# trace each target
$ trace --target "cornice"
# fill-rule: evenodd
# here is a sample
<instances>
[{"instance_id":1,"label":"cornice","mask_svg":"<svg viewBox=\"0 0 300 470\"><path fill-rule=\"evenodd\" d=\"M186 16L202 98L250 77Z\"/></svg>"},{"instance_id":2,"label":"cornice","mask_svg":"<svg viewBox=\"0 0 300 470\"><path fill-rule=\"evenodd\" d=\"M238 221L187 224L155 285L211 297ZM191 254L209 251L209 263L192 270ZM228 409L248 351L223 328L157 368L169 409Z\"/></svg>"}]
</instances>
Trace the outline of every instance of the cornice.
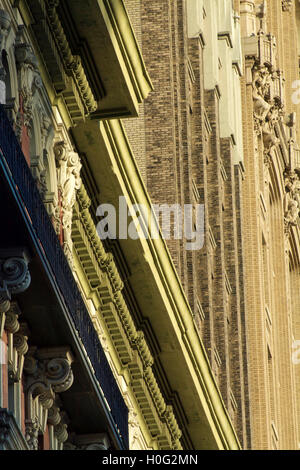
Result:
<instances>
[{"instance_id":1,"label":"cornice","mask_svg":"<svg viewBox=\"0 0 300 470\"><path fill-rule=\"evenodd\" d=\"M136 116L138 112L138 103L142 102L153 88L145 67L126 9L122 0L93 0L92 5L97 18L94 24L95 32L101 31L101 50L93 45L93 51L89 42L94 42L91 38L93 31L89 27L83 32L89 35L89 40L81 36L80 28L81 20L79 12L72 18L72 7L66 2L47 0L16 0L14 6L18 8L26 25L29 30L40 60L40 67L44 69L43 78L53 105L59 105L62 109L61 99L68 114L66 123L70 122L73 127L90 116L94 119L101 119L124 116ZM109 43L109 48L105 62L101 61L102 52ZM119 91L120 99L116 100ZM65 114L61 108L61 115Z\"/></svg>"},{"instance_id":2,"label":"cornice","mask_svg":"<svg viewBox=\"0 0 300 470\"><path fill-rule=\"evenodd\" d=\"M146 69L130 20L127 13L125 5L123 0L101 0L107 12L111 21L111 24L115 33L126 64L127 63L130 74L135 87L138 101L140 102L147 97L149 93L153 88L151 81Z\"/></svg>"},{"instance_id":3,"label":"cornice","mask_svg":"<svg viewBox=\"0 0 300 470\"><path fill-rule=\"evenodd\" d=\"M157 295L167 297L166 308L168 312L170 329L182 345L180 367L186 367L193 378L190 387L195 390L195 402L204 410L214 436L216 447L222 449L239 449L240 445L214 377L203 344L196 331L193 321L193 316L165 242L162 237L155 239L141 240L141 250L147 260L157 284ZM115 121L100 122L100 131L108 149L110 149L110 156L113 169L119 180L126 189L127 194L132 204L143 204L149 211L151 207L151 202L131 151L124 129L120 121ZM193 434L191 437L195 444L198 440L199 435Z\"/></svg>"},{"instance_id":4,"label":"cornice","mask_svg":"<svg viewBox=\"0 0 300 470\"><path fill-rule=\"evenodd\" d=\"M60 51L61 52L66 70L71 73L78 88L80 95L82 101L86 107L88 113L94 112L97 108L97 102L92 91L86 74L81 61L81 57L72 54L71 50L55 7L52 2L47 1L47 9L51 27Z\"/></svg>"},{"instance_id":5,"label":"cornice","mask_svg":"<svg viewBox=\"0 0 300 470\"><path fill-rule=\"evenodd\" d=\"M76 214L73 224L73 230L74 248L81 263L81 267L88 281L91 291L95 292L100 306L99 312L106 326L112 342L123 368L128 369L132 391L139 406L152 438L157 438L160 449L182 449L180 442L181 433L172 406L167 404L161 390L152 368L154 360L143 332L137 330L133 319L122 293L123 283L112 255L106 252L100 239L97 234L94 223L89 212L90 201L83 184L78 193L78 198L75 210ZM85 292L85 296L89 296L90 292Z\"/></svg>"}]
</instances>

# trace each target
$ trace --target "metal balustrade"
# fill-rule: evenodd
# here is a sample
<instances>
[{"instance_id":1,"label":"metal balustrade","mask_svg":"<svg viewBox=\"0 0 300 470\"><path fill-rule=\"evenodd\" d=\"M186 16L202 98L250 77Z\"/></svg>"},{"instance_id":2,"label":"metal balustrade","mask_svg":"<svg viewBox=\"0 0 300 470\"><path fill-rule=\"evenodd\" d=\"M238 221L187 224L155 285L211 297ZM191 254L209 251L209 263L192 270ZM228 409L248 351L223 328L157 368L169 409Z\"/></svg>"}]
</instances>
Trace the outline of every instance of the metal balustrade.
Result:
<instances>
[{"instance_id":1,"label":"metal balustrade","mask_svg":"<svg viewBox=\"0 0 300 470\"><path fill-rule=\"evenodd\" d=\"M5 161L11 173L12 178L19 192L31 220L32 226L49 263L73 322L90 360L102 390L111 410L111 414L121 435L125 448L128 448L128 410L109 365L98 336L84 302L51 221L41 198L39 191L7 115L4 107L0 104L0 158Z\"/></svg>"}]
</instances>

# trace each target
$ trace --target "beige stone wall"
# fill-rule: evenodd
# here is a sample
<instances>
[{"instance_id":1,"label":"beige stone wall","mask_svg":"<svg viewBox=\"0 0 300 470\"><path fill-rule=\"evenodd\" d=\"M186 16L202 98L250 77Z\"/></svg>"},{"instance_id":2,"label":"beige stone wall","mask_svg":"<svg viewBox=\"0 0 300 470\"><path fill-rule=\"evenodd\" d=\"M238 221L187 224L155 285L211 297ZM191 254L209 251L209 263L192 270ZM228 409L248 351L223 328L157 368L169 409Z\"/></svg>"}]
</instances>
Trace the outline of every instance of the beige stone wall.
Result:
<instances>
[{"instance_id":1,"label":"beige stone wall","mask_svg":"<svg viewBox=\"0 0 300 470\"><path fill-rule=\"evenodd\" d=\"M244 79L242 83L245 179L242 190L244 219L243 227L246 305L246 318L249 372L250 417L252 449L297 449L299 444L297 409L297 393L295 385L298 381L299 372L292 361L293 324L298 302L293 297L299 298L299 270L289 262L292 237L298 223L297 208L297 175L293 172L295 165L295 155L291 138L297 142L297 127L289 113L298 111L292 100L292 82L298 78L298 55L295 41L296 29L294 2L265 2L265 9L260 8L261 2L250 2L241 1L242 33L246 58ZM254 10L256 14L254 31L255 35L250 38Z\"/></svg>"}]
</instances>

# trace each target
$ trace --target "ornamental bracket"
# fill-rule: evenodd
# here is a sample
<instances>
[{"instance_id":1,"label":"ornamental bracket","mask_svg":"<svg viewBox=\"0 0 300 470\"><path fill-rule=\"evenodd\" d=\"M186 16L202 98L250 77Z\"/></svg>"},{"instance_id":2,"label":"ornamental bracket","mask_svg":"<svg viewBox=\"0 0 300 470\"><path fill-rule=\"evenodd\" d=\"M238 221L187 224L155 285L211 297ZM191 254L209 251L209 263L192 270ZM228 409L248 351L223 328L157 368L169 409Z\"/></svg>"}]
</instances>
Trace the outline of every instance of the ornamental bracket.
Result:
<instances>
[{"instance_id":1,"label":"ornamental bracket","mask_svg":"<svg viewBox=\"0 0 300 470\"><path fill-rule=\"evenodd\" d=\"M29 256L27 252L24 248L8 248L6 249L0 249L0 338L2 337L6 314L11 308L10 302L12 298L12 295L24 292L30 286L31 279L28 267L29 261Z\"/></svg>"}]
</instances>

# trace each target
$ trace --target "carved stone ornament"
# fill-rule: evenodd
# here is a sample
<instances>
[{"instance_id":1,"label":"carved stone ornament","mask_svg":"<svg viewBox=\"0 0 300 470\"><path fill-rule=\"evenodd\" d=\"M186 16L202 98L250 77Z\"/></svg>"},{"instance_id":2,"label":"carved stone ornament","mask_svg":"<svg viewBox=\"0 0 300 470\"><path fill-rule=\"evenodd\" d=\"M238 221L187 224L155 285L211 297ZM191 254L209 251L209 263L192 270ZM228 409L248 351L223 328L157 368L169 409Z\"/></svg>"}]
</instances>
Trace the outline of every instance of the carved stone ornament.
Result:
<instances>
[{"instance_id":1,"label":"carved stone ornament","mask_svg":"<svg viewBox=\"0 0 300 470\"><path fill-rule=\"evenodd\" d=\"M5 250L3 248L0 252L0 303L11 300L11 296L25 291L30 286L31 279L28 267L29 261L29 257L25 250L21 249L9 249Z\"/></svg>"},{"instance_id":2,"label":"carved stone ornament","mask_svg":"<svg viewBox=\"0 0 300 470\"><path fill-rule=\"evenodd\" d=\"M279 71L274 71L269 67L256 65L253 70L253 90L254 110L255 130L259 135L262 131L267 136L273 133L274 125L284 116L283 109L283 105L280 99L280 97L275 95L274 91L275 85L273 84L279 80ZM270 148L271 139L267 138L264 142Z\"/></svg>"},{"instance_id":3,"label":"carved stone ornament","mask_svg":"<svg viewBox=\"0 0 300 470\"><path fill-rule=\"evenodd\" d=\"M25 359L24 369L26 373L26 385L25 389L26 405L26 439L31 450L37 449L37 436L39 432L44 433L47 425L47 419L54 427L54 433L58 441L62 443L67 440L68 436L65 423L61 423L61 419L56 416L56 410L54 407L56 393L61 393L67 390L72 386L73 380L73 373L71 368L72 358L71 354L66 348L54 349L41 349L31 348ZM49 416L47 412L52 409Z\"/></svg>"},{"instance_id":4,"label":"carved stone ornament","mask_svg":"<svg viewBox=\"0 0 300 470\"><path fill-rule=\"evenodd\" d=\"M3 49L5 48L5 44L6 38L9 32L11 25L11 19L9 13L2 9L0 9L0 35L1 49Z\"/></svg>"},{"instance_id":5,"label":"carved stone ornament","mask_svg":"<svg viewBox=\"0 0 300 470\"><path fill-rule=\"evenodd\" d=\"M300 182L299 173L296 171L286 170L284 177L285 190L284 209L284 217L285 231L288 235L291 226L296 226L300 211Z\"/></svg>"},{"instance_id":6,"label":"carved stone ornament","mask_svg":"<svg viewBox=\"0 0 300 470\"><path fill-rule=\"evenodd\" d=\"M265 16L266 2L263 3L258 11L257 15L261 20L261 28L257 35L259 56L255 60L252 70L252 84L253 96L254 130L257 137L261 137L263 147L264 161L268 167L272 158L272 150L278 146L279 142L275 129L279 123L284 123L285 116L284 109L284 82L281 71L276 69L276 42L274 37L264 33L263 27L265 27L264 20Z\"/></svg>"},{"instance_id":7,"label":"carved stone ornament","mask_svg":"<svg viewBox=\"0 0 300 470\"><path fill-rule=\"evenodd\" d=\"M77 153L73 151L68 151L65 142L61 141L56 143L54 147L55 158L56 160L57 174L58 188L61 198L61 220L58 213L57 218L62 225L64 244L64 251L70 263L72 263L72 240L71 235L72 227L73 209L76 199L76 191L80 188L82 183L81 181L80 174L81 166L80 159Z\"/></svg>"},{"instance_id":8,"label":"carved stone ornament","mask_svg":"<svg viewBox=\"0 0 300 470\"><path fill-rule=\"evenodd\" d=\"M72 442L66 442L64 446L64 450L99 450L101 451L108 450L110 446L110 442L107 434L103 433L102 434L98 434L76 435L72 436Z\"/></svg>"}]
</instances>

